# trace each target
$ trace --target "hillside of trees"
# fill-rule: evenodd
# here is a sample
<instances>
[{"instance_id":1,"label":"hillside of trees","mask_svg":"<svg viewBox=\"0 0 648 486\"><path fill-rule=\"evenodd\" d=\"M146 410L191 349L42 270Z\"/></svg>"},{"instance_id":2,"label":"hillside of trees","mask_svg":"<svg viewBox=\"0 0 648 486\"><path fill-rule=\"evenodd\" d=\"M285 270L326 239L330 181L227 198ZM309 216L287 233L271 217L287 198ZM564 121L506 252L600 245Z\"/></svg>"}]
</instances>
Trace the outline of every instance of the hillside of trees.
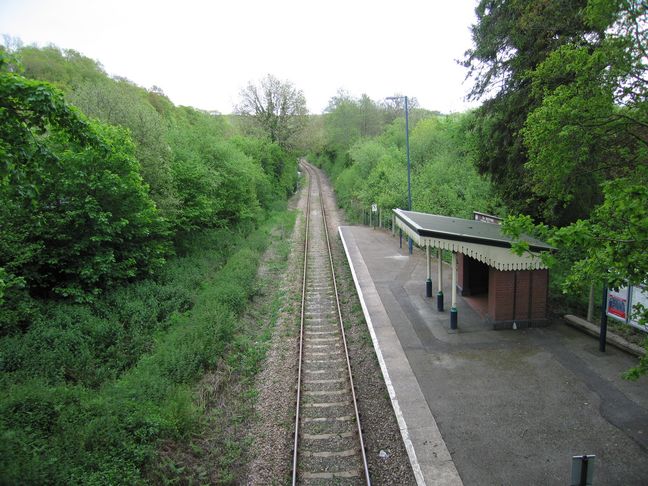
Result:
<instances>
[{"instance_id":1,"label":"hillside of trees","mask_svg":"<svg viewBox=\"0 0 648 486\"><path fill-rule=\"evenodd\" d=\"M388 211L395 207L408 208L404 109L398 101L377 103L365 95L358 99L342 92L332 99L323 120L319 145L313 146L311 158L327 171L333 179L340 204L347 209L352 217L375 203ZM500 213L503 209L488 180L478 174L474 164L470 126L474 117L472 113L445 115L414 107L409 116L411 163L412 205L415 210L471 218L473 210Z\"/></svg>"},{"instance_id":2,"label":"hillside of trees","mask_svg":"<svg viewBox=\"0 0 648 486\"><path fill-rule=\"evenodd\" d=\"M136 484L155 474L155 468L147 472L162 440L185 440L202 418L190 391L198 379L227 355L234 353L248 367L253 366L258 344L236 342L238 317L255 288L256 269L272 228L278 224L288 227L294 217L282 210L297 184L296 156L264 136L247 137L224 116L175 105L157 89L146 90L122 78L109 78L98 63L73 51L51 47L25 47L13 52L0 52L0 258L0 350L1 482L9 484Z\"/></svg>"}]
</instances>

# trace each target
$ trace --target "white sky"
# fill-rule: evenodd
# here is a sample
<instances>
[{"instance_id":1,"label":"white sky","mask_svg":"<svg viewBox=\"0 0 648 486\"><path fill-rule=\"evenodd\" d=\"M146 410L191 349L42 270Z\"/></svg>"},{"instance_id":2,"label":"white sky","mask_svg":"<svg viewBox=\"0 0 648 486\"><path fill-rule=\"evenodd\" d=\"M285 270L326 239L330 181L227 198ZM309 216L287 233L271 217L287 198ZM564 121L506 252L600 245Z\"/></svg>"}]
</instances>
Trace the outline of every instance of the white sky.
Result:
<instances>
[{"instance_id":1,"label":"white sky","mask_svg":"<svg viewBox=\"0 0 648 486\"><path fill-rule=\"evenodd\" d=\"M474 21L475 0L405 0L386 2L382 0L214 0L210 1L190 0L0 0L0 33L20 38L24 43L42 46L51 43L63 48L71 48L101 62L108 73L125 77L144 87L159 86L177 104L229 113L238 101L240 91L251 81L257 81L268 73L289 81L304 92L311 113L321 113L340 87L356 97L366 92L375 101L396 93L418 98L421 107L444 112L463 111L472 105L463 101L470 85L464 82L466 70L455 62L471 44L469 27Z\"/></svg>"}]
</instances>

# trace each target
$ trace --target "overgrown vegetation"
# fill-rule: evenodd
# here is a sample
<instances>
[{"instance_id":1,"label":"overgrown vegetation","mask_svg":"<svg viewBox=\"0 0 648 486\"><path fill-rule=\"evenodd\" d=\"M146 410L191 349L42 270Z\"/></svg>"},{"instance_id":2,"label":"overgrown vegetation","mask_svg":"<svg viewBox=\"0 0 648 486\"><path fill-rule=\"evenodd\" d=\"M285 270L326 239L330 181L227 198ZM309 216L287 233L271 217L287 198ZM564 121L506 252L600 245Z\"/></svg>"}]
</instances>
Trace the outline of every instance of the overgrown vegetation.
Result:
<instances>
[{"instance_id":1,"label":"overgrown vegetation","mask_svg":"<svg viewBox=\"0 0 648 486\"><path fill-rule=\"evenodd\" d=\"M90 484L137 484L145 481L147 469L156 469L151 462L162 440L185 440L200 422L202 411L193 397L192 387L203 374L233 353L239 357L255 343L238 337L240 312L256 288L255 277L259 258L267 243L269 230L279 222L276 218L245 238L224 230L212 230L203 236L201 247L169 263L156 279L147 279L107 294L93 304L50 304L45 315L24 334L5 337L0 343L2 362L2 460L3 482L17 484L69 483ZM244 368L257 366L254 351L243 364Z\"/></svg>"},{"instance_id":2,"label":"overgrown vegetation","mask_svg":"<svg viewBox=\"0 0 648 486\"><path fill-rule=\"evenodd\" d=\"M292 217L281 211L297 183L296 158L268 138L240 136L224 117L173 104L156 88L148 91L122 79L108 78L99 64L74 52L30 47L0 54L0 190L3 202L0 212L0 426L1 437L0 482L8 484L140 484L156 476L158 449L164 441L185 441L201 421L203 410L194 397L196 384L207 371L216 369L229 355L248 356L241 365L246 371L259 353L255 343L239 337L241 312L254 292L258 262L275 224L289 225Z\"/></svg>"},{"instance_id":3,"label":"overgrown vegetation","mask_svg":"<svg viewBox=\"0 0 648 486\"><path fill-rule=\"evenodd\" d=\"M243 484L249 471L246 467L251 445L256 438L250 435L250 423L264 418L255 416L257 373L261 370L277 322L281 314L285 313L291 296L282 285L278 285L287 270L291 244L290 233L295 221L295 211L281 214L270 234L270 245L266 251L254 284L254 297L237 320L237 329L227 353L220 356L218 365L209 369L202 377L195 390L195 402L202 412L199 422L186 440L167 440L162 444L158 467L150 471L150 478L155 482L163 483L171 479L182 484L203 484L207 483L232 484Z\"/></svg>"},{"instance_id":4,"label":"overgrown vegetation","mask_svg":"<svg viewBox=\"0 0 648 486\"><path fill-rule=\"evenodd\" d=\"M323 142L312 155L312 159L327 171L332 177L340 204L353 214L368 208L375 203L380 207L389 210L396 207L408 208L404 110L399 103L379 104L365 96L355 99L342 93L332 99L325 117ZM410 115L410 128L412 203L413 210L472 218L472 211L497 212L502 211L488 181L479 175L474 167L472 150L473 140L470 125L473 114L442 115L415 108Z\"/></svg>"}]
</instances>

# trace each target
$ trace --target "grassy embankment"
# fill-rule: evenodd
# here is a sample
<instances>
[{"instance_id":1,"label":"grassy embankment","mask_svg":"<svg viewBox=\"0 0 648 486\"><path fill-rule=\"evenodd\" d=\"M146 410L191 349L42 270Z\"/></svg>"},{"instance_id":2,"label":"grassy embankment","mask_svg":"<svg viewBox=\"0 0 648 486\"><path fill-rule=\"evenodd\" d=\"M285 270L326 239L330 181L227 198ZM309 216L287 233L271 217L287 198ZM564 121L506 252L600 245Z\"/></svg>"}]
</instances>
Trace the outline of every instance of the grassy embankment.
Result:
<instances>
[{"instance_id":1,"label":"grassy embankment","mask_svg":"<svg viewBox=\"0 0 648 486\"><path fill-rule=\"evenodd\" d=\"M290 228L294 223L294 213L283 212L272 215L262 227L247 235L225 230L211 231L193 241L185 255L172 260L158 276L114 290L92 305L48 303L25 334L5 336L0 341L0 484L135 484L147 482L147 478L163 481L164 474L158 461L160 447L164 442L185 443L203 426L206 406L198 397L200 377L226 363L230 371L245 377L255 375L271 332L241 325L241 313L257 289L255 278L261 256L271 240L274 227ZM224 480L230 473L227 468L237 460L235 454L219 465ZM241 445L233 444L232 448L237 452Z\"/></svg>"}]
</instances>

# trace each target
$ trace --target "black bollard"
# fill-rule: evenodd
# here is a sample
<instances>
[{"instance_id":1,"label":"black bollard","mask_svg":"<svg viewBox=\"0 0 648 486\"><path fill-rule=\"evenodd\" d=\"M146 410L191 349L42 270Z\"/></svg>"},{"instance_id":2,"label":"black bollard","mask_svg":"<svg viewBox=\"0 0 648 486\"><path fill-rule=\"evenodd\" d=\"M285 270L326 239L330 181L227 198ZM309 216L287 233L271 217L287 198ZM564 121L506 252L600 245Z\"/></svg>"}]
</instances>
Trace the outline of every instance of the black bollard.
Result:
<instances>
[{"instance_id":1,"label":"black bollard","mask_svg":"<svg viewBox=\"0 0 648 486\"><path fill-rule=\"evenodd\" d=\"M579 486L586 486L587 484L588 466L588 459L589 459L587 455L583 455L582 458L580 476L580 481Z\"/></svg>"},{"instance_id":2,"label":"black bollard","mask_svg":"<svg viewBox=\"0 0 648 486\"><path fill-rule=\"evenodd\" d=\"M450 327L452 330L456 330L458 326L458 312L456 308L457 307L452 307L450 313Z\"/></svg>"},{"instance_id":3,"label":"black bollard","mask_svg":"<svg viewBox=\"0 0 648 486\"><path fill-rule=\"evenodd\" d=\"M607 294L608 290L607 285L603 285L603 294L601 316L600 330L599 343L599 352L606 352L606 345L607 323Z\"/></svg>"}]
</instances>

